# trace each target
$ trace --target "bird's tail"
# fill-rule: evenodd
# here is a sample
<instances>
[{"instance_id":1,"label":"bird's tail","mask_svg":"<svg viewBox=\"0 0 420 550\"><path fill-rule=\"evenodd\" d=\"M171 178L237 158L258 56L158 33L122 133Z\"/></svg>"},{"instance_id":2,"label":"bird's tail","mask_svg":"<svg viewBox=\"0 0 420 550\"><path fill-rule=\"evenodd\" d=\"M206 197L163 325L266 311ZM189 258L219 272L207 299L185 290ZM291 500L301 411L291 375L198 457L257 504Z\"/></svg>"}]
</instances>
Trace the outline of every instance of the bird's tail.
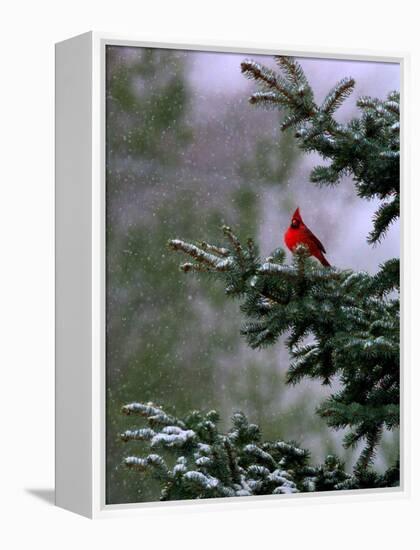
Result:
<instances>
[{"instance_id":1,"label":"bird's tail","mask_svg":"<svg viewBox=\"0 0 420 550\"><path fill-rule=\"evenodd\" d=\"M318 258L322 265L327 267L331 267L331 265L325 257L322 252L320 252Z\"/></svg>"}]
</instances>

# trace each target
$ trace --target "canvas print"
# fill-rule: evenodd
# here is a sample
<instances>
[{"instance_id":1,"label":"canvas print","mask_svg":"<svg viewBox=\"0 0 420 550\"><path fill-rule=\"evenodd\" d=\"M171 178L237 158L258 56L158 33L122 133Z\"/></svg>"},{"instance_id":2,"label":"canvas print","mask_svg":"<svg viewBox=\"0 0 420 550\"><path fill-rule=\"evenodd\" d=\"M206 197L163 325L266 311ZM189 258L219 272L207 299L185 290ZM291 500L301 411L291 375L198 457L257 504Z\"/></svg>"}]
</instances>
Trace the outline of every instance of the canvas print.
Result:
<instances>
[{"instance_id":1,"label":"canvas print","mask_svg":"<svg viewBox=\"0 0 420 550\"><path fill-rule=\"evenodd\" d=\"M196 51L140 47L106 46L106 500L108 504L266 495L284 495L399 486L400 323L399 154L399 103L400 67L396 63Z\"/></svg>"}]
</instances>

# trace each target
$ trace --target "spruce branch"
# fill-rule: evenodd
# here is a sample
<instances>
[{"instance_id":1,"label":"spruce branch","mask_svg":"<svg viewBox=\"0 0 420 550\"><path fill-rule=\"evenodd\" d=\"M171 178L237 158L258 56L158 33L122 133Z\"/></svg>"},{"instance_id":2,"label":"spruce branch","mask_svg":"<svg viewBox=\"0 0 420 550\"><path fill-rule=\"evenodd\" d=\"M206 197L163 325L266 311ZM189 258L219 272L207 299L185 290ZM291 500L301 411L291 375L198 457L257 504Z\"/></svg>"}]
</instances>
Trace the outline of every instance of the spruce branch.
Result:
<instances>
[{"instance_id":1,"label":"spruce branch","mask_svg":"<svg viewBox=\"0 0 420 550\"><path fill-rule=\"evenodd\" d=\"M149 428L145 428L137 430L127 430L120 435L121 440L125 442L138 440L139 441L147 441L152 439L155 435L155 431Z\"/></svg>"},{"instance_id":2,"label":"spruce branch","mask_svg":"<svg viewBox=\"0 0 420 550\"><path fill-rule=\"evenodd\" d=\"M268 92L256 92L250 97L249 102L254 105L260 105L265 108L269 109L276 108L282 104L283 100L280 94L278 93L270 91Z\"/></svg>"},{"instance_id":3,"label":"spruce branch","mask_svg":"<svg viewBox=\"0 0 420 550\"><path fill-rule=\"evenodd\" d=\"M150 402L146 404L134 402L124 405L121 410L124 415L129 416L135 415L136 416L141 416L147 419L148 422L151 427L163 425L163 426L172 424L179 425L182 429L184 424L177 424L178 420L172 416L168 415L159 407Z\"/></svg>"},{"instance_id":4,"label":"spruce branch","mask_svg":"<svg viewBox=\"0 0 420 550\"><path fill-rule=\"evenodd\" d=\"M263 89L265 91L275 93L276 95L283 104L293 104L293 96L289 86L286 81L269 69L253 61L245 61L241 63L241 70L245 77L256 80Z\"/></svg>"},{"instance_id":5,"label":"spruce branch","mask_svg":"<svg viewBox=\"0 0 420 550\"><path fill-rule=\"evenodd\" d=\"M288 56L274 56L275 61L276 61L280 68L284 70L284 74L291 84L298 86L310 87L307 80L306 76L302 68L298 62L292 57Z\"/></svg>"},{"instance_id":6,"label":"spruce branch","mask_svg":"<svg viewBox=\"0 0 420 550\"><path fill-rule=\"evenodd\" d=\"M346 100L355 88L354 78L346 77L339 81L330 91L319 106L314 101L313 92L299 63L292 58L277 56L275 60L280 70L279 74L250 60L243 62L241 67L245 76L254 80L257 86L262 89L251 96L251 104L277 108L285 114L280 129L294 128L296 137L301 148L306 152L316 152L330 164L326 166L317 167L311 172L310 180L319 185L337 185L346 174L352 176L358 194L363 198L371 199L375 198L383 201L374 218L381 218L367 239L369 243L379 242L395 219L400 213L394 209L392 216L387 216L381 209L387 209L387 201L393 194L399 194L399 95L396 91L389 93L385 101L365 96L361 97L356 101L362 115L345 124L338 123L333 116L338 107Z\"/></svg>"},{"instance_id":7,"label":"spruce branch","mask_svg":"<svg viewBox=\"0 0 420 550\"><path fill-rule=\"evenodd\" d=\"M155 475L158 480L164 480L169 479L170 475L168 468L165 462L161 456L156 454L151 454L143 458L136 457L134 456L130 456L124 459L124 464L128 469L133 470L139 472L150 472Z\"/></svg>"},{"instance_id":8,"label":"spruce branch","mask_svg":"<svg viewBox=\"0 0 420 550\"><path fill-rule=\"evenodd\" d=\"M338 169L334 166L316 166L312 171L310 175L310 181L314 183L321 184L334 185L338 184L345 169Z\"/></svg>"},{"instance_id":9,"label":"spruce branch","mask_svg":"<svg viewBox=\"0 0 420 550\"><path fill-rule=\"evenodd\" d=\"M246 318L241 330L251 348L259 348L274 344L281 335L289 334L286 342L291 358L286 380L290 384L296 384L306 377L317 379L328 386L333 376L340 376L344 384L341 392L333 394L316 411L333 428L350 427L349 441L356 442L360 440L371 441L372 430L395 429L399 421L399 348L397 302L385 297L398 286L399 266L398 261L389 261L373 276L360 272L343 271L335 268L321 268L311 259L305 246L296 247L291 266L286 264L284 250L276 249L267 259L259 259L254 252L254 244L243 245L231 228L225 226L223 230L228 246L229 255L222 258L230 265L226 271L214 271L216 275L224 278L227 293L242 299L241 310ZM181 249L188 255L191 251L189 244L185 242ZM193 250L198 262L206 261ZM314 343L306 344L307 337L313 338ZM373 451L366 450L365 455L373 455Z\"/></svg>"},{"instance_id":10,"label":"spruce branch","mask_svg":"<svg viewBox=\"0 0 420 550\"><path fill-rule=\"evenodd\" d=\"M229 257L222 259L214 254L211 254L193 244L177 239L173 239L168 242L168 246L171 250L178 251L182 251L197 261L198 264L204 264L216 271L228 271L231 266L231 261ZM184 271L201 270L195 264L187 263L180 268ZM203 248L207 249L206 244Z\"/></svg>"},{"instance_id":11,"label":"spruce branch","mask_svg":"<svg viewBox=\"0 0 420 550\"><path fill-rule=\"evenodd\" d=\"M299 119L303 120L314 115L316 107L313 101L313 93L309 86L303 82L296 83L290 73L287 73L285 78L260 64L250 60L245 60L241 65L241 70L245 77L251 79L255 80L262 90L253 94L250 99L250 104L266 104L282 106L288 109L294 109L299 112ZM264 95L266 93L271 95Z\"/></svg>"},{"instance_id":12,"label":"spruce branch","mask_svg":"<svg viewBox=\"0 0 420 550\"><path fill-rule=\"evenodd\" d=\"M310 117L300 112L286 115L280 125L281 130L284 131L290 128L295 128L307 121ZM271 106L276 108L277 104L273 102ZM253 103L258 103L256 102L250 102Z\"/></svg>"},{"instance_id":13,"label":"spruce branch","mask_svg":"<svg viewBox=\"0 0 420 550\"><path fill-rule=\"evenodd\" d=\"M352 78L344 78L335 85L330 91L325 98L320 108L321 111L328 114L332 114L350 95L353 91L355 86L355 80Z\"/></svg>"},{"instance_id":14,"label":"spruce branch","mask_svg":"<svg viewBox=\"0 0 420 550\"><path fill-rule=\"evenodd\" d=\"M374 226L368 237L368 242L371 244L379 243L383 239L390 227L399 217L400 210L399 205L400 207L399 195L396 195L392 201L382 204L375 214L373 222Z\"/></svg>"},{"instance_id":15,"label":"spruce branch","mask_svg":"<svg viewBox=\"0 0 420 550\"><path fill-rule=\"evenodd\" d=\"M181 271L186 272L184 273L191 272L199 272L197 273L209 272L210 270L209 266L202 264L196 264L189 262L185 262L185 263L179 265Z\"/></svg>"},{"instance_id":16,"label":"spruce branch","mask_svg":"<svg viewBox=\"0 0 420 550\"><path fill-rule=\"evenodd\" d=\"M185 425L187 430L193 432L190 446L166 445L166 451L171 460L170 467L160 454L152 453L143 456L127 456L122 464L135 475L150 475L161 484L161 500L167 500L260 495L269 494L280 495L297 493L399 485L399 464L395 465L381 476L370 470L370 464L379 434L373 430L368 437L368 445L361 457L353 474L346 473L343 462L333 455L328 455L323 464L310 465L310 453L292 441L264 441L257 425L251 424L243 413L238 412L233 415L231 429L223 434L213 422L217 416L214 410L207 413L196 411L177 421L177 425ZM153 439L139 439L153 448ZM141 428L131 432L143 433Z\"/></svg>"},{"instance_id":17,"label":"spruce branch","mask_svg":"<svg viewBox=\"0 0 420 550\"><path fill-rule=\"evenodd\" d=\"M243 255L243 249L241 244L238 238L229 226L224 225L222 228L224 234L228 239L233 247L234 251L235 250L238 257L242 257Z\"/></svg>"},{"instance_id":18,"label":"spruce branch","mask_svg":"<svg viewBox=\"0 0 420 550\"><path fill-rule=\"evenodd\" d=\"M229 256L229 249L210 244L202 240L199 244L203 250L210 252L212 254L218 255L222 257L226 257Z\"/></svg>"},{"instance_id":19,"label":"spruce branch","mask_svg":"<svg viewBox=\"0 0 420 550\"><path fill-rule=\"evenodd\" d=\"M400 108L399 101L394 100L389 100L384 103L385 108L392 113L398 116L399 118L400 112ZM398 99L399 100L399 96Z\"/></svg>"}]
</instances>

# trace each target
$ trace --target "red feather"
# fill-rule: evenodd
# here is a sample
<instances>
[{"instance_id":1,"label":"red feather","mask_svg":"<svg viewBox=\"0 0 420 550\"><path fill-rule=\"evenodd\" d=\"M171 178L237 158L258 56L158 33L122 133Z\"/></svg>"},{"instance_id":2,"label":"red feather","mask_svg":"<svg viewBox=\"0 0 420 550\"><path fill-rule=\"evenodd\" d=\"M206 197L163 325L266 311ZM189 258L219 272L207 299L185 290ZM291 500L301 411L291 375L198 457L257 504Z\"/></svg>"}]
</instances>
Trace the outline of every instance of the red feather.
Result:
<instances>
[{"instance_id":1,"label":"red feather","mask_svg":"<svg viewBox=\"0 0 420 550\"><path fill-rule=\"evenodd\" d=\"M299 208L297 208L292 217L291 223L284 235L284 240L286 245L292 253L298 244L304 244L309 248L309 253L320 261L323 266L331 266L323 254L327 252L326 251L322 243L311 231L304 223L302 217L301 217Z\"/></svg>"},{"instance_id":2,"label":"red feather","mask_svg":"<svg viewBox=\"0 0 420 550\"><path fill-rule=\"evenodd\" d=\"M299 206L295 211L292 217L293 220L294 218L303 223L303 221L300 214L300 211Z\"/></svg>"}]
</instances>

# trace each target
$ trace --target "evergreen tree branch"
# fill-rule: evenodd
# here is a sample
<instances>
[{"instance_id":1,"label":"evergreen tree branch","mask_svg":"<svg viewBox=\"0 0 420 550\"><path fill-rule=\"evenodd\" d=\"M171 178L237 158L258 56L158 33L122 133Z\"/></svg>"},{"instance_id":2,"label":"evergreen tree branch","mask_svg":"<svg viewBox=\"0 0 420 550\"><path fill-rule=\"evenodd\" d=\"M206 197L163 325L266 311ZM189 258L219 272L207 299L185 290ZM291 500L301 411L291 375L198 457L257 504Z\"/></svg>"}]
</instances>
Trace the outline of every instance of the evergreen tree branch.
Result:
<instances>
[{"instance_id":1,"label":"evergreen tree branch","mask_svg":"<svg viewBox=\"0 0 420 550\"><path fill-rule=\"evenodd\" d=\"M239 412L233 415L231 429L225 434L217 429L217 416L213 410L206 414L196 411L182 419L177 419L177 425L183 425L192 433L190 446L173 445L165 438L168 433L178 433L177 426L166 425L161 432L155 432L151 438L147 428L131 430L129 434L142 434L141 439L121 436L122 441L146 441L154 449L153 438L160 437L163 442L163 447L171 456L171 467L160 454L153 453L143 456L127 456L122 464L135 475L150 475L161 484L161 500L170 500L275 494L338 490L353 488L399 485L399 468L398 464L380 477L366 467L372 455L365 451L357 466L358 475L346 473L343 462L333 455L327 456L324 463L316 466L310 465L310 453L293 442L278 441L263 441L258 426L249 423L244 414ZM373 452L375 435L371 434L369 442L369 453Z\"/></svg>"},{"instance_id":2,"label":"evergreen tree branch","mask_svg":"<svg viewBox=\"0 0 420 550\"><path fill-rule=\"evenodd\" d=\"M287 383L295 384L305 377L319 379L324 384L330 384L332 377L340 376L343 388L324 402L317 411L332 428L350 428L346 444L354 444L360 440L366 440L365 460L374 454L374 448L383 429L396 429L399 424L399 329L398 302L390 293L398 287L399 265L398 260L391 260L382 266L377 274L372 276L362 272L342 271L336 268L322 269L309 256L305 245L296 248L292 265L286 265L284 251L277 249L267 259L259 259L254 253L254 247L243 246L231 228L224 227L223 231L229 244L223 249L230 252L223 258L229 266L223 272L213 267L213 274L224 278L227 294L242 299L241 310L247 319L241 330L251 348L258 348L274 344L281 335L288 334L287 344L292 361L288 370ZM194 257L198 265L208 265L208 258L185 243L176 249ZM372 436L373 432L380 434L375 440ZM309 337L314 343L306 343Z\"/></svg>"},{"instance_id":3,"label":"evergreen tree branch","mask_svg":"<svg viewBox=\"0 0 420 550\"><path fill-rule=\"evenodd\" d=\"M396 195L392 201L382 204L374 215L374 221L373 219L374 227L368 237L368 243L373 244L378 243L382 240L392 224L399 218L400 210L400 204L399 195Z\"/></svg>"},{"instance_id":4,"label":"evergreen tree branch","mask_svg":"<svg viewBox=\"0 0 420 550\"><path fill-rule=\"evenodd\" d=\"M277 74L272 70L250 60L243 62L241 68L246 77L254 80L262 90L253 94L250 99L250 103L280 109L285 114L281 129L295 128L295 134L301 148L306 152L318 152L323 159L331 161L329 165L317 167L313 170L310 177L312 181L320 185L338 184L344 175L352 175L358 195L369 199L376 198L384 201L375 215L374 227L368 238L368 242L372 244L380 241L390 226L399 215L399 204L395 199L387 203L388 198L399 194L399 93L391 92L385 101L365 96L359 98L357 103L362 115L346 124L339 124L333 117L334 113L352 92L355 86L354 79L347 77L339 81L330 91L318 107L314 101L313 92L299 63L292 58L278 55L275 59L281 72Z\"/></svg>"},{"instance_id":5,"label":"evergreen tree branch","mask_svg":"<svg viewBox=\"0 0 420 550\"><path fill-rule=\"evenodd\" d=\"M275 60L279 66L284 72L286 77L292 85L298 86L309 87L309 85L305 74L300 65L293 57L287 56L274 56Z\"/></svg>"},{"instance_id":6,"label":"evergreen tree branch","mask_svg":"<svg viewBox=\"0 0 420 550\"><path fill-rule=\"evenodd\" d=\"M355 81L351 78L344 78L334 86L334 88L328 93L323 102L320 108L321 111L328 114L332 114L345 100L353 92L355 85Z\"/></svg>"}]
</instances>

